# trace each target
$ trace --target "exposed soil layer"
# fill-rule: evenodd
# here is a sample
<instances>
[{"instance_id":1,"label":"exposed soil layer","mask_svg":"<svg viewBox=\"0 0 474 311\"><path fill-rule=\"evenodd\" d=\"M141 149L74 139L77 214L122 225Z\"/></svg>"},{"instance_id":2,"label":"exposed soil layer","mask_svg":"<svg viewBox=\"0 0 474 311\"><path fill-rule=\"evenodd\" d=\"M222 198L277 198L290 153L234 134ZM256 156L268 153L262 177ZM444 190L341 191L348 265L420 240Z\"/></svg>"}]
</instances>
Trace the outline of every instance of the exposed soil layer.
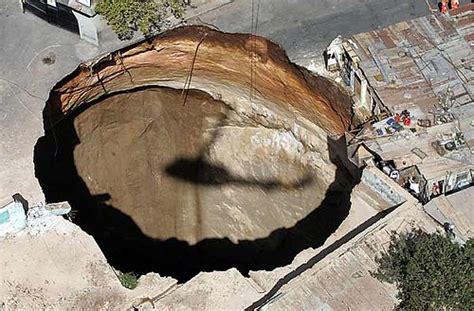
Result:
<instances>
[{"instance_id":1,"label":"exposed soil layer","mask_svg":"<svg viewBox=\"0 0 474 311\"><path fill-rule=\"evenodd\" d=\"M233 34L220 32L204 27L190 26L175 29L110 54L100 59L81 64L76 70L57 84L51 92L44 115L48 126L56 122L79 106L90 102L105 94L110 94L143 86L167 86L179 89L198 89L218 98L235 107L251 102L262 104L287 117L303 116L333 136L341 136L351 123L351 108L350 99L344 91L330 81L321 77L315 77L305 69L290 62L284 50L274 43L264 38L247 34Z\"/></svg>"},{"instance_id":2,"label":"exposed soil layer","mask_svg":"<svg viewBox=\"0 0 474 311\"><path fill-rule=\"evenodd\" d=\"M164 34L82 65L53 89L44 111L45 136L39 139L35 147L35 172L48 202L69 201L75 212L73 220L95 238L110 263L120 270L144 274L151 271L185 281L202 271L224 270L234 267L245 275L251 270L269 270L291 263L296 254L309 247L319 247L349 213L350 195L354 181L340 161L346 159L344 139L332 139L341 136L350 123L350 101L348 96L328 80L315 76L291 63L281 48L263 38L222 33L201 27L185 27Z\"/></svg>"}]
</instances>

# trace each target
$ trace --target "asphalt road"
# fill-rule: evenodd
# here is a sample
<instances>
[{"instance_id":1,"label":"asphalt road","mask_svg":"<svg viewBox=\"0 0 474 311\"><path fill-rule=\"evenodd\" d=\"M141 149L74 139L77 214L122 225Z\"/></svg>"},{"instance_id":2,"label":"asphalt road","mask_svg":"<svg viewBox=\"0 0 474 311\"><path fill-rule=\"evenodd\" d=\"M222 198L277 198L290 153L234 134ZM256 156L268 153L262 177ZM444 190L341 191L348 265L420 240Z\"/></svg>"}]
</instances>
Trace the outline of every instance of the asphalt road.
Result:
<instances>
[{"instance_id":1,"label":"asphalt road","mask_svg":"<svg viewBox=\"0 0 474 311\"><path fill-rule=\"evenodd\" d=\"M299 63L306 64L308 59L321 57L322 52L337 35L347 36L380 28L405 20L411 19L429 14L428 4L423 0L284 0L238 0L201 18L205 22L213 24L223 31L236 32L252 32L252 12L254 17L254 25L258 15L257 33L266 37L280 44L285 49L292 60Z\"/></svg>"},{"instance_id":2,"label":"asphalt road","mask_svg":"<svg viewBox=\"0 0 474 311\"><path fill-rule=\"evenodd\" d=\"M42 135L42 110L49 91L57 81L69 73L82 61L93 57L104 51L113 49L123 44L116 40L107 40L100 48L80 40L78 36L48 24L44 21L30 14L22 14L17 0L1 0L0 6L0 205L3 199L17 192L22 193L27 200L34 202L43 201L43 195L34 174L33 149L37 139ZM238 32L252 32L252 15L256 21L258 6L258 20L257 33L267 37L283 46L294 61L304 65L312 60L321 61L321 52L336 35L347 36L354 33L370 31L390 24L428 14L429 10L425 0L322 0L236 0L231 3L207 13L200 17L205 22L214 24L223 31ZM48 64L43 60L48 57L55 60Z\"/></svg>"}]
</instances>

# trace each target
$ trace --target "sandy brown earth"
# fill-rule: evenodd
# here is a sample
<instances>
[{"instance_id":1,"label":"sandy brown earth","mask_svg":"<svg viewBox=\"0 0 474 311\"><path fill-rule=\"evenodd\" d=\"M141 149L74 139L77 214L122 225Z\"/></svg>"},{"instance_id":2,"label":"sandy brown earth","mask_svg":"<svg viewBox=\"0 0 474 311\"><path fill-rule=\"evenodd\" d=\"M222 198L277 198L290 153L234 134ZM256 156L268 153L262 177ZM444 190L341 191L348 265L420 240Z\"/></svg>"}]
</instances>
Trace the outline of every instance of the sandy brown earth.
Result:
<instances>
[{"instance_id":1,"label":"sandy brown earth","mask_svg":"<svg viewBox=\"0 0 474 311\"><path fill-rule=\"evenodd\" d=\"M102 310L113 309L118 310L127 300L126 293L93 238L84 233L80 228L59 217L51 216L46 216L36 221L30 222L28 227L15 236L0 240L0 310Z\"/></svg>"},{"instance_id":2,"label":"sandy brown earth","mask_svg":"<svg viewBox=\"0 0 474 311\"><path fill-rule=\"evenodd\" d=\"M205 238L229 238L235 242L265 237L278 228L292 226L320 204L327 186L317 182L314 171L302 163L299 157L304 154L304 146L290 135L282 131L242 124L223 103L215 100L204 93L191 92L184 105L181 91L155 88L112 96L89 108L77 116L74 123L80 143L74 148L74 158L77 171L92 195L108 194L107 203L130 217L145 235L160 240L176 238L193 244Z\"/></svg>"}]
</instances>

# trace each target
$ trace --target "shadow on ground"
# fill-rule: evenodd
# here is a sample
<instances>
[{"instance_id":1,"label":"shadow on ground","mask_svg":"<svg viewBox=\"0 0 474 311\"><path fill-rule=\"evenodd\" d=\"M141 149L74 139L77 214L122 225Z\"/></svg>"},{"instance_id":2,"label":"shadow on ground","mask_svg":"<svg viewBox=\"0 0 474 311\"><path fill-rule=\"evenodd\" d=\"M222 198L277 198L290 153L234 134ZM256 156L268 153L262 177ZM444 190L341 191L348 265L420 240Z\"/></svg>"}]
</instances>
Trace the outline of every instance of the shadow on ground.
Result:
<instances>
[{"instance_id":1,"label":"shadow on ground","mask_svg":"<svg viewBox=\"0 0 474 311\"><path fill-rule=\"evenodd\" d=\"M47 202L68 201L76 212L73 221L94 237L111 265L124 272L131 271L142 274L153 271L163 276L171 276L183 283L202 271L227 270L233 266L246 276L250 270L269 270L289 264L298 253L307 248L321 246L329 235L333 233L347 216L350 208L350 194L359 177L353 177L339 159L344 158L339 151L345 149L343 138L336 141L329 139L329 148L333 161L337 166L336 179L330 186L320 206L315 206L311 213L291 228L283 228L273 231L267 237L253 240L243 240L236 244L226 238L218 239L205 239L194 245L176 239L160 240L151 238L143 234L132 218L107 203L110 196L106 193L99 195L92 195L76 169L73 154L74 148L79 142L73 123L80 110L55 126L54 131L48 130L37 142L34 152L35 173L43 190ZM190 183L239 183L254 184L278 191L277 184L271 181L258 182L254 181L236 180L226 172L225 168L212 167L200 158L194 159L178 159L163 170L167 173ZM215 170L213 176L222 176L216 180L203 177L201 173L210 170ZM312 182L303 178L300 186Z\"/></svg>"}]
</instances>

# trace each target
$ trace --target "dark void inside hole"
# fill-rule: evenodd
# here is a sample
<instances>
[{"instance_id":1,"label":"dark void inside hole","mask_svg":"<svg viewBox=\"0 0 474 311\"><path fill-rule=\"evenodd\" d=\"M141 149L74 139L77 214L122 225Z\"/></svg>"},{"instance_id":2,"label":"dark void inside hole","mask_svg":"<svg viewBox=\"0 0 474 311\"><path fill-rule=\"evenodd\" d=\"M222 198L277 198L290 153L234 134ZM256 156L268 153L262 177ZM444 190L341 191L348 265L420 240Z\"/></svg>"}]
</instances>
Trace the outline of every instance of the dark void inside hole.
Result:
<instances>
[{"instance_id":1,"label":"dark void inside hole","mask_svg":"<svg viewBox=\"0 0 474 311\"><path fill-rule=\"evenodd\" d=\"M318 187L317 171L310 175L302 173L290 180L284 180L277 174L265 176L244 176L237 174L224 165L210 162L205 154L217 144L218 133L212 130L210 135L203 135L211 124L215 128L225 123L225 109L214 109L217 103L205 94L194 92L184 108L179 99L179 91L153 89L161 95L159 101L148 92L138 95L137 91L111 96L121 102L95 103L80 109L59 123L38 140L34 153L35 171L48 203L68 200L75 212L73 221L94 237L110 264L121 271L141 274L156 272L163 276L171 276L183 283L202 271L226 270L233 267L245 275L251 270L270 270L291 263L296 254L307 248L321 246L347 216L350 208L350 192L357 181L339 161L344 145L343 139L335 141L328 138L331 159L337 168L334 181L322 191L320 201L314 200L309 212L290 227L282 225L271 230L263 236L239 238L240 231L235 233L238 238L205 235L206 225L201 223L209 220L195 215L192 223L179 223L176 219L188 212L182 206L190 203L192 212L198 209L204 214L214 207L201 204L215 198L211 192L210 199L205 197L210 190L224 187L249 189L249 195L244 190L243 195L252 199L252 189L279 195L285 192L312 191ZM99 115L89 115L83 120L84 126L78 126L77 121L87 110L102 105ZM250 200L244 208L259 210L262 203ZM172 134L141 146L139 141L153 139L166 132ZM88 147L87 140L98 150L83 152L81 143ZM268 221L272 215L259 214L256 223ZM168 152L156 154L155 149L168 148ZM123 137L123 128L133 136ZM123 204L133 206L124 212ZM209 218L224 223L225 219ZM295 168L287 166L288 173ZM119 186L110 188L110 182ZM121 160L115 159L122 153ZM139 110L133 110L138 104ZM139 158L144 153L146 158Z\"/></svg>"}]
</instances>

